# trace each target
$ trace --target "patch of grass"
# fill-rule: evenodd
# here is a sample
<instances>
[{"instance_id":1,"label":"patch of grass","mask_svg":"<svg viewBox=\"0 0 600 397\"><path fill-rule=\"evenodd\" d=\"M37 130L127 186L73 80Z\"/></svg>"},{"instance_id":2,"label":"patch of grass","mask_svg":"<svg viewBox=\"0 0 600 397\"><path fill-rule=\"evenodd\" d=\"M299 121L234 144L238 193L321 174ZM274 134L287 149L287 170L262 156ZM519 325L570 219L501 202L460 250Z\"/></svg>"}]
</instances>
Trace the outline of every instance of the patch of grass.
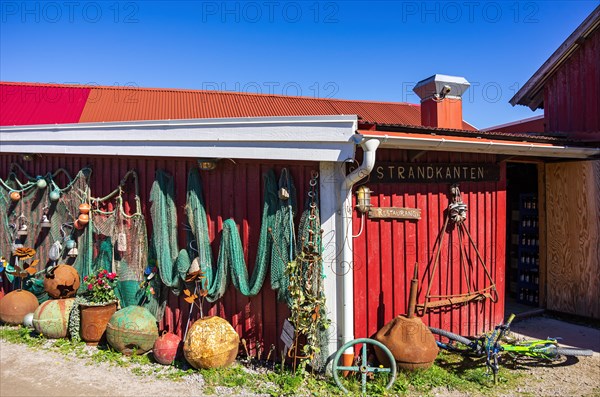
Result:
<instances>
[{"instance_id":1,"label":"patch of grass","mask_svg":"<svg viewBox=\"0 0 600 397\"><path fill-rule=\"evenodd\" d=\"M228 387L234 392L241 391L259 393L267 393L274 396L296 395L331 396L343 395L333 379L324 375L298 372L296 373L280 365L264 364L258 366L235 364L227 368L197 371L189 366L183 359L175 361L173 366L164 366L154 363L149 354L126 356L108 347L101 347L97 350L86 348L84 342L75 342L67 339L49 340L22 327L0 327L0 339L33 347L51 350L66 355L75 355L94 363L102 362L129 369L135 375L175 381L181 380L190 375L199 373L204 378L204 388L201 394L215 394L218 387ZM486 373L485 358L471 358L441 351L433 366L428 369L411 372L399 370L396 381L390 390L384 390L389 378L387 374L377 374L367 382L367 395L422 396L428 396L456 390L474 395L492 395L509 392L516 389L524 376L516 371L511 371L508 363L502 362L498 384L494 385L492 376ZM361 377L355 375L341 380L345 387L351 391L351 395L361 395ZM590 397L600 397L600 391L596 390Z\"/></svg>"},{"instance_id":2,"label":"patch of grass","mask_svg":"<svg viewBox=\"0 0 600 397\"><path fill-rule=\"evenodd\" d=\"M26 344L28 346L34 348L38 348L46 343L47 339L43 338L43 335L38 334L31 330L21 326L15 327L4 327L0 328L0 338L9 342L14 343Z\"/></svg>"},{"instance_id":3,"label":"patch of grass","mask_svg":"<svg viewBox=\"0 0 600 397\"><path fill-rule=\"evenodd\" d=\"M223 368L201 370L199 371L203 378L207 387L206 393L214 394L214 389L216 386L220 386L238 389L242 387L250 387L255 386L258 380L254 374L247 373L239 364L235 364L229 367Z\"/></svg>"}]
</instances>

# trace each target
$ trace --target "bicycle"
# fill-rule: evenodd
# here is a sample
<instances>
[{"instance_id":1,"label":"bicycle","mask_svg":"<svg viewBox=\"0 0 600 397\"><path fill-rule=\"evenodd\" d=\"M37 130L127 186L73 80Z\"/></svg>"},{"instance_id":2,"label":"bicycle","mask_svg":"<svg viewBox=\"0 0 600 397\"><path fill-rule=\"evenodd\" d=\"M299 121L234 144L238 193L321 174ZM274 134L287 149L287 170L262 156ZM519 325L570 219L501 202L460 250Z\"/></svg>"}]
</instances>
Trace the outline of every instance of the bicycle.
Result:
<instances>
[{"instance_id":1,"label":"bicycle","mask_svg":"<svg viewBox=\"0 0 600 397\"><path fill-rule=\"evenodd\" d=\"M488 370L493 373L494 384L497 384L497 376L499 368L499 358L503 352L514 358L521 356L531 357L537 359L554 361L558 359L562 356L592 356L593 350L573 348L559 347L557 340L558 338L548 338L544 340L508 341L505 338L516 315L511 314L506 323L497 325L491 334L485 334L472 339L467 338L439 328L429 327L432 333L447 338L448 342L437 341L438 347L445 350L462 354L472 355L482 357L486 356L486 365Z\"/></svg>"}]
</instances>

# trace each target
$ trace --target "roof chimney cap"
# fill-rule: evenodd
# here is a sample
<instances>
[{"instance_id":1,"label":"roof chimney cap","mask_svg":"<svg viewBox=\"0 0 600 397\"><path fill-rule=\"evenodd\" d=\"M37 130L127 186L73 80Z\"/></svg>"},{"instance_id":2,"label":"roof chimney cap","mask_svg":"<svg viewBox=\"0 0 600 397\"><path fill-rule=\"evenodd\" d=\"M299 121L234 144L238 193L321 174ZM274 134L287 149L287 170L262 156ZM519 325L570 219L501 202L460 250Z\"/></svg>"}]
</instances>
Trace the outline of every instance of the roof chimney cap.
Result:
<instances>
[{"instance_id":1,"label":"roof chimney cap","mask_svg":"<svg viewBox=\"0 0 600 397\"><path fill-rule=\"evenodd\" d=\"M419 81L412 90L420 97L421 102L433 97L437 98L452 98L456 99L461 98L465 91L469 88L470 84L464 77L450 76L448 75L437 74L420 81Z\"/></svg>"}]
</instances>

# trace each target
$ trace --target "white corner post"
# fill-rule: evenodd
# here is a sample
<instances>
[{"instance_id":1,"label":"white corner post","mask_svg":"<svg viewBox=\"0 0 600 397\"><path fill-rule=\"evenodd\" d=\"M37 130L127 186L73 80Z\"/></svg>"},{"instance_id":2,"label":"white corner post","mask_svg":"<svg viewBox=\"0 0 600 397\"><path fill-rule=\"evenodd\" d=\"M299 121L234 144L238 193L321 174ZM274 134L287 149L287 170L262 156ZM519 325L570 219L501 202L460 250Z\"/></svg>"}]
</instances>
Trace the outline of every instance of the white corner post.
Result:
<instances>
[{"instance_id":1,"label":"white corner post","mask_svg":"<svg viewBox=\"0 0 600 397\"><path fill-rule=\"evenodd\" d=\"M354 339L354 306L353 301L354 297L353 280L353 254L352 219L353 210L352 203L352 188L355 183L368 176L374 167L376 155L376 151L380 143L378 139L370 139L361 141L361 146L363 150L363 161L361 165L344 179L341 184L340 194L341 222L338 235L341 239L341 254L338 261L338 273L342 279L342 344L346 344ZM350 348L343 353L342 359L344 365L352 365L352 361L354 356L354 351Z\"/></svg>"},{"instance_id":2,"label":"white corner post","mask_svg":"<svg viewBox=\"0 0 600 397\"><path fill-rule=\"evenodd\" d=\"M322 238L323 251L322 255L323 261L323 269L325 277L323 281L325 294L328 318L331 322L328 332L328 351L330 360L341 345L338 344L342 340L341 325L342 302L341 295L341 280L338 261L341 249L337 231L337 226L340 222L341 213L340 208L340 191L339 187L345 178L345 162L320 162L320 205L321 227L323 231ZM328 364L326 371L330 371L332 365Z\"/></svg>"}]
</instances>

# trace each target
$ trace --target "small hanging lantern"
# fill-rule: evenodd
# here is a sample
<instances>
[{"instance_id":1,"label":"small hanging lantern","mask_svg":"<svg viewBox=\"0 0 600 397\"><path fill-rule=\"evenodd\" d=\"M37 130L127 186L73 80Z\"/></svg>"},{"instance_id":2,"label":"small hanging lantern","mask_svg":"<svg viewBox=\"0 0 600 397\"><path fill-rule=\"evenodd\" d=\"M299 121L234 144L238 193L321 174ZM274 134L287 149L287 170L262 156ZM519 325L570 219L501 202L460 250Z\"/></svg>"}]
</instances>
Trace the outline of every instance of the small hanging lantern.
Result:
<instances>
[{"instance_id":1,"label":"small hanging lantern","mask_svg":"<svg viewBox=\"0 0 600 397\"><path fill-rule=\"evenodd\" d=\"M214 159L198 159L197 163L200 170L205 171L209 171L214 170L217 166L216 160Z\"/></svg>"},{"instance_id":2,"label":"small hanging lantern","mask_svg":"<svg viewBox=\"0 0 600 397\"><path fill-rule=\"evenodd\" d=\"M21 199L21 195L20 193L16 191L12 191L9 196L13 202L16 202L20 200Z\"/></svg>"},{"instance_id":3,"label":"small hanging lantern","mask_svg":"<svg viewBox=\"0 0 600 397\"><path fill-rule=\"evenodd\" d=\"M67 254L70 257L76 257L78 254L77 244L76 241L70 238L65 242L65 248L69 250Z\"/></svg>"},{"instance_id":4,"label":"small hanging lantern","mask_svg":"<svg viewBox=\"0 0 600 397\"><path fill-rule=\"evenodd\" d=\"M39 190L40 189L44 189L47 187L47 183L45 179L43 177L39 176L38 175L36 184Z\"/></svg>"},{"instance_id":5,"label":"small hanging lantern","mask_svg":"<svg viewBox=\"0 0 600 397\"><path fill-rule=\"evenodd\" d=\"M49 195L49 199L53 202L55 202L59 200L61 195L60 190L58 189L54 189Z\"/></svg>"},{"instance_id":6,"label":"small hanging lantern","mask_svg":"<svg viewBox=\"0 0 600 397\"><path fill-rule=\"evenodd\" d=\"M78 256L78 250L76 246L72 248L68 251L68 256L74 258Z\"/></svg>"},{"instance_id":7,"label":"small hanging lantern","mask_svg":"<svg viewBox=\"0 0 600 397\"><path fill-rule=\"evenodd\" d=\"M51 227L51 223L46 213L46 211L42 216L42 221L41 219L40 226L43 228L49 228Z\"/></svg>"},{"instance_id":8,"label":"small hanging lantern","mask_svg":"<svg viewBox=\"0 0 600 397\"><path fill-rule=\"evenodd\" d=\"M24 237L28 235L28 227L27 222L24 216L22 215L20 215L18 221L19 227L17 233L18 236L20 237Z\"/></svg>"}]
</instances>

